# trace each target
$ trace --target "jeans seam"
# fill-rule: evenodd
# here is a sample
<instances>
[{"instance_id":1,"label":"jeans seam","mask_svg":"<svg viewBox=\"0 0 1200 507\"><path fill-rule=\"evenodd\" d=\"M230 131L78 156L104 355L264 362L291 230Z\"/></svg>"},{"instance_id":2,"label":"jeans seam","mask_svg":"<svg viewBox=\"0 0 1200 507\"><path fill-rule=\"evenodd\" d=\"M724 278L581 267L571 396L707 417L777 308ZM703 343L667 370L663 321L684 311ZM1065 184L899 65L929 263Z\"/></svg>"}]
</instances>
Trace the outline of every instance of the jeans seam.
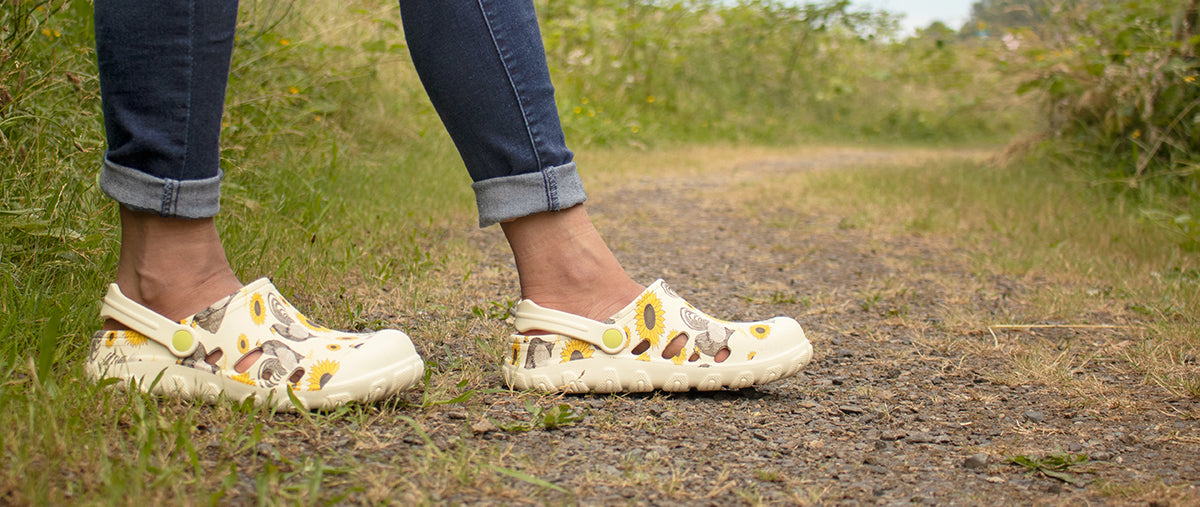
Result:
<instances>
[{"instance_id":1,"label":"jeans seam","mask_svg":"<svg viewBox=\"0 0 1200 507\"><path fill-rule=\"evenodd\" d=\"M185 171L188 166L190 149L189 148L191 124L192 94L194 84L193 80L194 58L195 32L196 15L195 10L195 1L188 1L188 39L186 61L186 95L184 107L184 124L182 140L183 144L183 150L180 170Z\"/></svg>"},{"instance_id":2,"label":"jeans seam","mask_svg":"<svg viewBox=\"0 0 1200 507\"><path fill-rule=\"evenodd\" d=\"M522 96L512 76L507 60L499 42L496 37L488 11L484 0L477 0L480 11L492 42L511 89L513 93L530 141L530 148L533 154L538 170L542 172L547 192L546 196L548 209L556 210L557 198L555 184L543 168L535 137Z\"/></svg>"},{"instance_id":3,"label":"jeans seam","mask_svg":"<svg viewBox=\"0 0 1200 507\"><path fill-rule=\"evenodd\" d=\"M178 199L178 180L166 179L163 182L163 192L160 207L160 215L167 216L175 216Z\"/></svg>"}]
</instances>

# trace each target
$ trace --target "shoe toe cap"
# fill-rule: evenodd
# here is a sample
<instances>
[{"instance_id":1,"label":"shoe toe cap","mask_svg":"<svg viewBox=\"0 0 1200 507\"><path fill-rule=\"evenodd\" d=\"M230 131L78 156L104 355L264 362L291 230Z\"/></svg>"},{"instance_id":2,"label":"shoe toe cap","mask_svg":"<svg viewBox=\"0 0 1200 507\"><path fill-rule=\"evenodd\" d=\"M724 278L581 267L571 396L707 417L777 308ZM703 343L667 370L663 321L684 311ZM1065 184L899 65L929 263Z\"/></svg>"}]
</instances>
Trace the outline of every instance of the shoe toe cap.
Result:
<instances>
[{"instance_id":1,"label":"shoe toe cap","mask_svg":"<svg viewBox=\"0 0 1200 507\"><path fill-rule=\"evenodd\" d=\"M359 347L344 357L338 373L330 381L325 389L347 389L357 385L372 384L382 381L391 381L393 376L404 374L410 377L413 369L423 370L423 363L412 342L406 334L396 330L383 330L376 333Z\"/></svg>"}]
</instances>

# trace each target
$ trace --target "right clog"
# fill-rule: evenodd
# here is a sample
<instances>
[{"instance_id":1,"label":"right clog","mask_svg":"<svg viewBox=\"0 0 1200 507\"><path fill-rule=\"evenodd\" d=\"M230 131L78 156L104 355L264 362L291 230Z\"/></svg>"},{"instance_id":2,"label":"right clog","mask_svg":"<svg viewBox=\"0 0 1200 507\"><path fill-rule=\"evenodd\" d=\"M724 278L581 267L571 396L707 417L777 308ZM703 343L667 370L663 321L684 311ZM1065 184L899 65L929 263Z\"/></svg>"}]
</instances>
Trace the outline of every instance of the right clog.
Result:
<instances>
[{"instance_id":1,"label":"right clog","mask_svg":"<svg viewBox=\"0 0 1200 507\"><path fill-rule=\"evenodd\" d=\"M263 277L202 311L177 323L161 316L123 295L116 284L111 284L101 309L101 319L113 319L129 329L95 333L85 371L95 380L104 378L135 379L137 387L161 394L212 401L222 395L238 401L253 396L258 403L269 403L281 411L295 408L287 393L289 387L304 409L328 409L349 402L371 402L389 397L419 383L425 366L408 336L395 329L356 334L336 331L316 325L286 301L270 281Z\"/></svg>"}]
</instances>

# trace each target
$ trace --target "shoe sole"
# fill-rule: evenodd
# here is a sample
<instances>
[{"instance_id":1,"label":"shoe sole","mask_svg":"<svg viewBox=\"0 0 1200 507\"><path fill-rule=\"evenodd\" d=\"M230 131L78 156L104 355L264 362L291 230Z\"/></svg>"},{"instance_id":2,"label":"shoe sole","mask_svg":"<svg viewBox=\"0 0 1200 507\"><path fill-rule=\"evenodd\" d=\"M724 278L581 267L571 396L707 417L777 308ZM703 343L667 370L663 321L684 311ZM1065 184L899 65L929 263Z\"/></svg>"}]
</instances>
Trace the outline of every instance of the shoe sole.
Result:
<instances>
[{"instance_id":1,"label":"shoe sole","mask_svg":"<svg viewBox=\"0 0 1200 507\"><path fill-rule=\"evenodd\" d=\"M277 411L292 411L297 408L289 397L286 384L268 388L252 386L187 366L146 361L137 361L112 366L107 372L101 372L96 364L89 362L85 370L92 379L113 378L121 379L116 385L128 388L130 380L136 380L138 388L145 390L153 383L150 393L170 397L215 403L223 396L238 402L254 396L257 404L270 405ZM362 373L356 380L341 382L354 389L323 389L319 391L291 390L303 410L327 410L352 402L370 403L395 395L416 385L424 376L424 362L418 357L411 357L387 369Z\"/></svg>"},{"instance_id":2,"label":"shoe sole","mask_svg":"<svg viewBox=\"0 0 1200 507\"><path fill-rule=\"evenodd\" d=\"M806 342L757 364L723 368L719 363L708 367L667 365L636 360L632 357L607 356L567 362L563 364L532 369L519 368L507 362L502 367L504 377L510 388L521 390L534 390L551 392L586 393L648 392L656 389L671 392L682 392L691 390L710 391L727 388L737 389L766 384L794 375L811 361L813 350L810 342Z\"/></svg>"}]
</instances>

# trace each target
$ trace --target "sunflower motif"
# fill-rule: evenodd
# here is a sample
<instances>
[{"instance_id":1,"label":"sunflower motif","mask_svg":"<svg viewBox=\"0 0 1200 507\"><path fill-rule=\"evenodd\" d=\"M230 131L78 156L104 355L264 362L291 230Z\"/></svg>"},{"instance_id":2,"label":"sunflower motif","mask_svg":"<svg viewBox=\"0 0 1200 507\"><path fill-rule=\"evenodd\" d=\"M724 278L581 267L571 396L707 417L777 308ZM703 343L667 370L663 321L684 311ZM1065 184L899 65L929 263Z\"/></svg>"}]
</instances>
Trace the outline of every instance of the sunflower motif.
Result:
<instances>
[{"instance_id":1,"label":"sunflower motif","mask_svg":"<svg viewBox=\"0 0 1200 507\"><path fill-rule=\"evenodd\" d=\"M760 340L765 339L770 334L771 330L770 326L763 324L755 324L750 327L750 334L756 338Z\"/></svg>"},{"instance_id":2,"label":"sunflower motif","mask_svg":"<svg viewBox=\"0 0 1200 507\"><path fill-rule=\"evenodd\" d=\"M312 369L309 378L309 391L320 391L338 371L340 367L339 363L335 361L326 359L317 362Z\"/></svg>"},{"instance_id":3,"label":"sunflower motif","mask_svg":"<svg viewBox=\"0 0 1200 507\"><path fill-rule=\"evenodd\" d=\"M237 346L239 352L244 354L248 352L250 348L249 338L244 334L240 334L238 339Z\"/></svg>"},{"instance_id":4,"label":"sunflower motif","mask_svg":"<svg viewBox=\"0 0 1200 507\"><path fill-rule=\"evenodd\" d=\"M331 330L324 327L316 324L310 321L307 316L301 313L296 312L295 316L298 321L303 325L312 331L320 333L321 332L328 332Z\"/></svg>"},{"instance_id":5,"label":"sunflower motif","mask_svg":"<svg viewBox=\"0 0 1200 507\"><path fill-rule=\"evenodd\" d=\"M328 350L332 351L336 351L340 350L341 346L340 345L335 343L331 343L326 346Z\"/></svg>"},{"instance_id":6,"label":"sunflower motif","mask_svg":"<svg viewBox=\"0 0 1200 507\"><path fill-rule=\"evenodd\" d=\"M563 348L560 354L563 363L576 360L584 359L592 357L594 351L594 347L588 343L577 339L571 338Z\"/></svg>"},{"instance_id":7,"label":"sunflower motif","mask_svg":"<svg viewBox=\"0 0 1200 507\"><path fill-rule=\"evenodd\" d=\"M649 352L645 352L640 355L636 357L636 360L649 362L650 361Z\"/></svg>"},{"instance_id":8,"label":"sunflower motif","mask_svg":"<svg viewBox=\"0 0 1200 507\"><path fill-rule=\"evenodd\" d=\"M757 352L756 351L752 351L748 353L747 360L751 360L756 356Z\"/></svg>"},{"instance_id":9,"label":"sunflower motif","mask_svg":"<svg viewBox=\"0 0 1200 507\"><path fill-rule=\"evenodd\" d=\"M256 325L262 325L265 321L267 310L262 297L260 293L254 293L251 298L250 305L251 316L253 321Z\"/></svg>"},{"instance_id":10,"label":"sunflower motif","mask_svg":"<svg viewBox=\"0 0 1200 507\"><path fill-rule=\"evenodd\" d=\"M252 386L256 386L256 382L250 377L249 372L242 372L244 373L234 375L230 375L229 378L235 381L248 385Z\"/></svg>"},{"instance_id":11,"label":"sunflower motif","mask_svg":"<svg viewBox=\"0 0 1200 507\"><path fill-rule=\"evenodd\" d=\"M654 292L647 292L637 301L636 329L640 338L650 343L652 347L657 347L665 329L663 320L665 313L662 307L662 302Z\"/></svg>"},{"instance_id":12,"label":"sunflower motif","mask_svg":"<svg viewBox=\"0 0 1200 507\"><path fill-rule=\"evenodd\" d=\"M135 347L140 347L144 345L148 342L148 337L140 333L135 331L130 330L125 332L124 336L128 344Z\"/></svg>"},{"instance_id":13,"label":"sunflower motif","mask_svg":"<svg viewBox=\"0 0 1200 507\"><path fill-rule=\"evenodd\" d=\"M678 365L682 365L685 360L686 356L686 349L682 349L671 359L674 364Z\"/></svg>"},{"instance_id":14,"label":"sunflower motif","mask_svg":"<svg viewBox=\"0 0 1200 507\"><path fill-rule=\"evenodd\" d=\"M117 332L113 331L109 331L105 333L105 347L113 347L117 333Z\"/></svg>"},{"instance_id":15,"label":"sunflower motif","mask_svg":"<svg viewBox=\"0 0 1200 507\"><path fill-rule=\"evenodd\" d=\"M511 364L515 366L517 364L520 353L520 342L514 341L512 344L512 357Z\"/></svg>"}]
</instances>

